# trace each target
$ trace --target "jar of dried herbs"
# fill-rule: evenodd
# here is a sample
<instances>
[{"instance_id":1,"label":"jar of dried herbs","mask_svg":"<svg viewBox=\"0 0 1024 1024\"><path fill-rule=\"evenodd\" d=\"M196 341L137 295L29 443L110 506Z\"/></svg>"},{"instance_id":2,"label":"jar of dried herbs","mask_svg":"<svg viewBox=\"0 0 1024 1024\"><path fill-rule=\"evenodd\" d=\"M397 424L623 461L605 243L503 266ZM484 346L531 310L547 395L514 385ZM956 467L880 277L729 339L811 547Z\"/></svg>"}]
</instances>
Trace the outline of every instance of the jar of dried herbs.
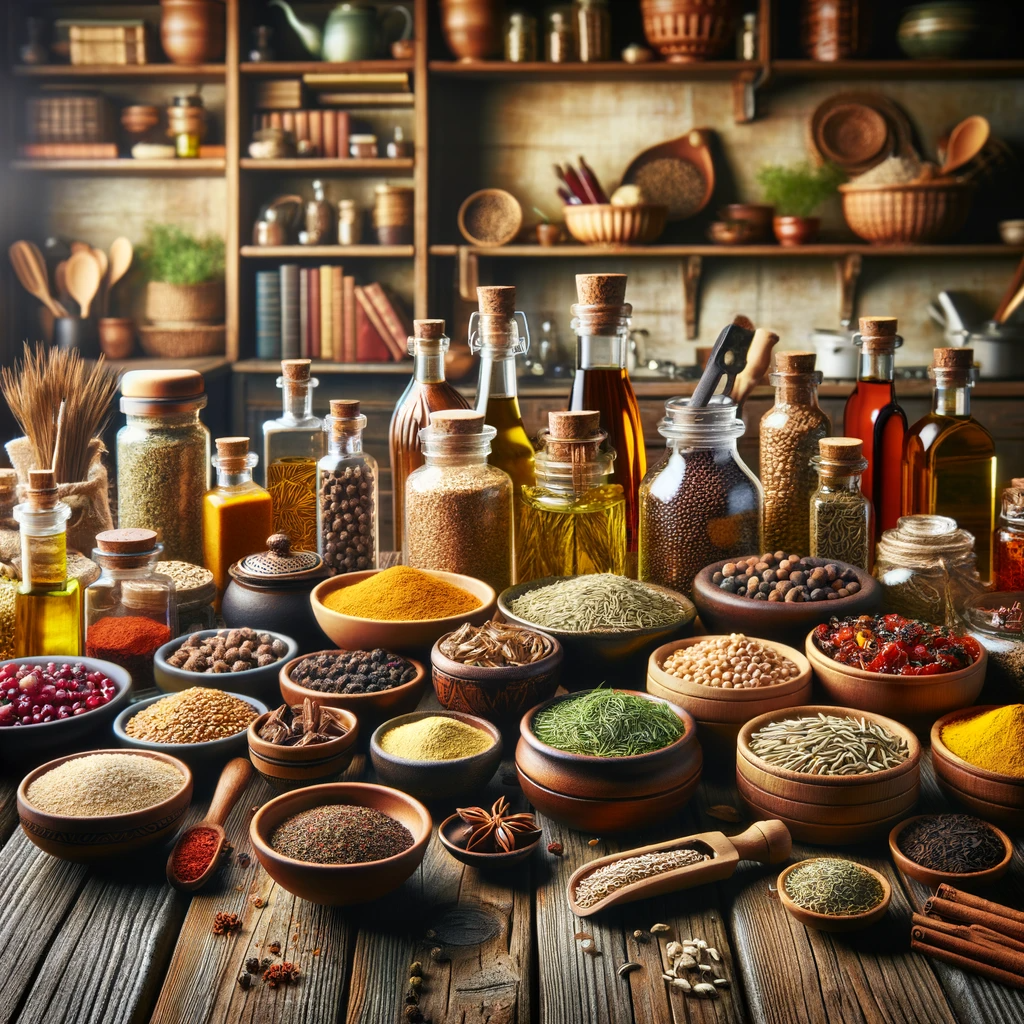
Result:
<instances>
[{"instance_id":1,"label":"jar of dried herbs","mask_svg":"<svg viewBox=\"0 0 1024 1024\"><path fill-rule=\"evenodd\" d=\"M859 487L861 475L868 464L863 455L863 443L858 438L824 438L819 441L820 454L810 460L819 477L819 484L810 501L810 555L815 557L844 562L868 571L872 562L871 541L873 534L873 507Z\"/></svg>"}]
</instances>

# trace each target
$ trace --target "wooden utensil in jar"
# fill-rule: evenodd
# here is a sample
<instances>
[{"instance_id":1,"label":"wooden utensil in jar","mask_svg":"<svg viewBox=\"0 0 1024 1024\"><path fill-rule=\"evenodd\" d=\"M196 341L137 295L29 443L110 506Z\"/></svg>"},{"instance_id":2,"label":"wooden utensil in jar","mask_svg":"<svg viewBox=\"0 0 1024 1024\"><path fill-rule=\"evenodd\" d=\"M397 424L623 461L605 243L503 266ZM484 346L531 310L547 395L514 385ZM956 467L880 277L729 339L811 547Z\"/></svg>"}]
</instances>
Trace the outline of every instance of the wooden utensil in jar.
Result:
<instances>
[{"instance_id":1,"label":"wooden utensil in jar","mask_svg":"<svg viewBox=\"0 0 1024 1024\"><path fill-rule=\"evenodd\" d=\"M45 263L39 251L32 243L24 241L16 241L9 248L8 252L10 261L18 279L27 292L44 304L55 317L64 317L68 315L66 309L50 295Z\"/></svg>"},{"instance_id":2,"label":"wooden utensil in jar","mask_svg":"<svg viewBox=\"0 0 1024 1024\"><path fill-rule=\"evenodd\" d=\"M91 305L99 289L101 280L100 267L91 250L75 252L67 262L66 275L67 287L73 299L80 305L82 319L88 318Z\"/></svg>"},{"instance_id":3,"label":"wooden utensil in jar","mask_svg":"<svg viewBox=\"0 0 1024 1024\"><path fill-rule=\"evenodd\" d=\"M755 332L749 348L745 367L737 376L730 395L739 410L743 403L767 372L771 363L773 350L779 339L778 335L763 328L758 328Z\"/></svg>"}]
</instances>

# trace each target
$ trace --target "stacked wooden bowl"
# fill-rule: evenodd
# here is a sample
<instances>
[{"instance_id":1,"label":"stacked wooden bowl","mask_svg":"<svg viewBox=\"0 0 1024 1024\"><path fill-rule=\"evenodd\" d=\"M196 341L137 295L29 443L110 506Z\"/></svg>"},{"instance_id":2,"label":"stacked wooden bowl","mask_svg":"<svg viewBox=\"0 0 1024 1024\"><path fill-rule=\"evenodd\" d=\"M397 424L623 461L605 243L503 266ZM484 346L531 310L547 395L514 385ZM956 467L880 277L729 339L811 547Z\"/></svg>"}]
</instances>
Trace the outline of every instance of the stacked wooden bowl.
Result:
<instances>
[{"instance_id":1,"label":"stacked wooden bowl","mask_svg":"<svg viewBox=\"0 0 1024 1024\"><path fill-rule=\"evenodd\" d=\"M907 816L917 801L920 785L920 744L912 732L901 724L885 717L848 708L812 705L770 712L747 722L740 730L737 741L736 779L740 794L756 819L777 818L786 824L795 840L823 845L843 845L866 841L886 835L895 824ZM873 721L906 741L909 748L909 757L896 767L868 774L838 776L805 774L770 765L750 750L751 735L771 722L785 718L816 715L820 713Z\"/></svg>"}]
</instances>

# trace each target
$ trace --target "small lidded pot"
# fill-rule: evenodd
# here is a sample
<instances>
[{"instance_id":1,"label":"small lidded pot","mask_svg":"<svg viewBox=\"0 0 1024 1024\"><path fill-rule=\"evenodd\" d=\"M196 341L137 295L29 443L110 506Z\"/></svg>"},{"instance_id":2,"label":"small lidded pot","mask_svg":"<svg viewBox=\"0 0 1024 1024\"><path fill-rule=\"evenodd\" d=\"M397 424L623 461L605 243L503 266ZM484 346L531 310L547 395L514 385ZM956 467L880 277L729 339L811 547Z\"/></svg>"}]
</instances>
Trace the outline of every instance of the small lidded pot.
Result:
<instances>
[{"instance_id":1,"label":"small lidded pot","mask_svg":"<svg viewBox=\"0 0 1024 1024\"><path fill-rule=\"evenodd\" d=\"M285 633L294 638L301 650L316 650L329 648L333 645L320 629L313 615L309 595L314 586L329 575L322 559L313 551L291 549L290 539L287 534L279 533L268 537L268 551L247 556L228 568L231 580L224 594L221 612L227 628L248 628Z\"/></svg>"}]
</instances>

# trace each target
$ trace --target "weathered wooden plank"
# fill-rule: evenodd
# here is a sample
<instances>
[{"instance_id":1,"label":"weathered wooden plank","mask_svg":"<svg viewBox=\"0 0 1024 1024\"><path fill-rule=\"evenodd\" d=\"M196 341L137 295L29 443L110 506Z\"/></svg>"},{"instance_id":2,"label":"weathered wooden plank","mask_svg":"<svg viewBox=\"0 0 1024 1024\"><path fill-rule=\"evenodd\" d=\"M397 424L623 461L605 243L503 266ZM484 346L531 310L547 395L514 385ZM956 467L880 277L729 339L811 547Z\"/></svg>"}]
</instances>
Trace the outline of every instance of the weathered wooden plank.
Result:
<instances>
[{"instance_id":1,"label":"weathered wooden plank","mask_svg":"<svg viewBox=\"0 0 1024 1024\"><path fill-rule=\"evenodd\" d=\"M17 825L16 791L19 783L11 779L0 779L0 842L4 842Z\"/></svg>"}]
</instances>

